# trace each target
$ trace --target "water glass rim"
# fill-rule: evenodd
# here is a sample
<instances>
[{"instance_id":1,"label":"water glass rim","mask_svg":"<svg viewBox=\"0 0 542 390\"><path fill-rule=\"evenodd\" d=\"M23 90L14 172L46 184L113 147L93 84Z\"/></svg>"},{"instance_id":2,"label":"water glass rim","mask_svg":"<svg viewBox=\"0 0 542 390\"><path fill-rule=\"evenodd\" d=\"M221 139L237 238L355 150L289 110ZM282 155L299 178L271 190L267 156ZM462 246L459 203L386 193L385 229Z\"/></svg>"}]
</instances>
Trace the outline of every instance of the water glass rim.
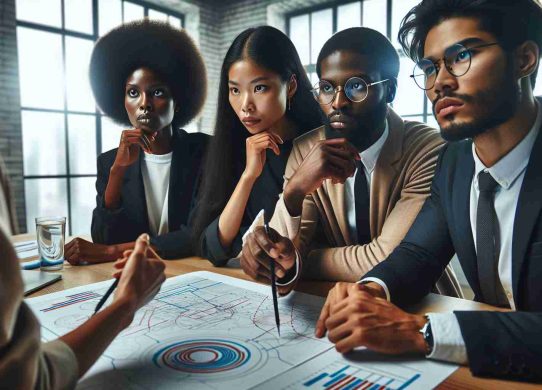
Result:
<instances>
[{"instance_id":1,"label":"water glass rim","mask_svg":"<svg viewBox=\"0 0 542 390\"><path fill-rule=\"evenodd\" d=\"M46 216L42 217L35 217L35 223L38 224L45 222L49 222L64 223L66 222L66 217L62 216Z\"/></svg>"}]
</instances>

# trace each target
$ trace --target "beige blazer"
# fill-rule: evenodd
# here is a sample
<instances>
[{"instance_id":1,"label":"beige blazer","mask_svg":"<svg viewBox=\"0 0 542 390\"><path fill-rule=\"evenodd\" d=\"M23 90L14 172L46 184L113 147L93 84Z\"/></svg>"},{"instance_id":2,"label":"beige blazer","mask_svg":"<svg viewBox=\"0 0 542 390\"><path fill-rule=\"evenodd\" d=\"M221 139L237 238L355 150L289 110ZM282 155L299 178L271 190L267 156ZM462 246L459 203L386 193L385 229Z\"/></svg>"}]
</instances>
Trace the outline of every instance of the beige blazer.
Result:
<instances>
[{"instance_id":1,"label":"beige blazer","mask_svg":"<svg viewBox=\"0 0 542 390\"><path fill-rule=\"evenodd\" d=\"M305 196L301 218L291 218L281 197L278 203L270 225L284 235L292 238L302 260L301 274L304 278L334 281L356 281L389 255L405 236L429 194L439 151L444 142L436 130L418 122L405 121L389 108L387 117L390 134L383 146L373 173L370 194L370 226L372 241L365 245L356 245L349 232L345 205L344 184L333 184L329 179L315 192ZM314 145L325 138L325 127L320 127L296 139L285 170L284 188ZM448 268L436 287L439 292L453 296L462 296L460 287L452 270Z\"/></svg>"}]
</instances>

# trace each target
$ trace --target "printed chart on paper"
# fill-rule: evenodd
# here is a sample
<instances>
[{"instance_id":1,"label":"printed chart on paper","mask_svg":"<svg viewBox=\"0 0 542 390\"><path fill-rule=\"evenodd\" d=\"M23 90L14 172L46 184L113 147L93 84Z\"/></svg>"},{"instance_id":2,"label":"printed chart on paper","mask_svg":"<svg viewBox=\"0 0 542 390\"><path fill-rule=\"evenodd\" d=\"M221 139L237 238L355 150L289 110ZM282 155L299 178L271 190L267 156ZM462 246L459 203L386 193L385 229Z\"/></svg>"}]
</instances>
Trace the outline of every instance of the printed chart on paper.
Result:
<instances>
[{"instance_id":1,"label":"printed chart on paper","mask_svg":"<svg viewBox=\"0 0 542 390\"><path fill-rule=\"evenodd\" d=\"M279 300L281 324L281 338L277 332L269 287L208 272L196 272L167 279L155 299L137 312L131 325L121 333L79 383L78 389L179 389L246 389L259 386L278 376L289 376L292 369L301 369L301 380L307 376L302 367L310 360L328 351L336 357L340 358L327 339L314 338L314 327L323 303L323 298L296 292ZM42 324L42 335L45 340L52 340L75 328L90 317L98 301L110 285L111 280L26 300ZM286 387L305 388L313 385L310 378L301 383L295 380Z\"/></svg>"}]
</instances>

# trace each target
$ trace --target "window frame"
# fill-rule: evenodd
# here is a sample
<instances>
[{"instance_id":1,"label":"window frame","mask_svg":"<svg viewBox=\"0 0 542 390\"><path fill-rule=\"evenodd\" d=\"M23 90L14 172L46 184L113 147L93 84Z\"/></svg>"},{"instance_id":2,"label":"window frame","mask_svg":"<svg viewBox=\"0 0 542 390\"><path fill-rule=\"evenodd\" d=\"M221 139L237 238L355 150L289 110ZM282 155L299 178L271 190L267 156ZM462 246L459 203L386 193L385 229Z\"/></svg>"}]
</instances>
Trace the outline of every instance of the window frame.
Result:
<instances>
[{"instance_id":1,"label":"window frame","mask_svg":"<svg viewBox=\"0 0 542 390\"><path fill-rule=\"evenodd\" d=\"M63 92L64 96L63 103L63 109L48 109L20 105L21 117L24 112L33 112L63 114L64 120L64 142L66 166L66 173L57 175L28 175L23 170L23 185L27 180L46 179L66 179L66 185L68 221L72 221L72 206L71 179L97 177L97 174L71 174L70 167L69 128L68 123L69 115L83 115L95 117L96 158L102 153L102 128L101 124L103 115L96 106L93 112L76 111L68 109L68 96L66 76L67 65L66 56L66 38L70 37L88 40L93 44L100 38L99 29L99 0L92 0L92 34L75 31L66 28L65 2L71 0L60 0L61 14L61 27L57 27L16 19L16 28L24 28L41 32L47 32L60 35L62 47L62 58ZM121 16L124 24L124 3L130 3L143 7L144 17L148 17L150 10L154 10L179 19L181 23L181 29L185 27L185 15L167 8L140 0L121 0ZM72 228L73 224L69 222L69 235L73 234ZM23 147L23 162L25 152ZM26 197L26 185L25 187L25 199ZM25 226L29 232L29 226Z\"/></svg>"}]
</instances>

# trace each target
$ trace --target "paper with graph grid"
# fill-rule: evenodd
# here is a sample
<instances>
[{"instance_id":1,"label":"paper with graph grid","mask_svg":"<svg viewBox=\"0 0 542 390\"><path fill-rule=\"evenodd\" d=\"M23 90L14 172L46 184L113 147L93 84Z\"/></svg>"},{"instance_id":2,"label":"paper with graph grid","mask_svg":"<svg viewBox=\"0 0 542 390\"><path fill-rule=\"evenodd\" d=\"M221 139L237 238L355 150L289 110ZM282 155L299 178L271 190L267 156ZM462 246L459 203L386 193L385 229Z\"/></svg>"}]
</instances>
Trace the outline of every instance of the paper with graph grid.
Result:
<instances>
[{"instance_id":1,"label":"paper with graph grid","mask_svg":"<svg viewBox=\"0 0 542 390\"><path fill-rule=\"evenodd\" d=\"M78 389L116 389L120 388L147 389L161 388L166 389L246 389L256 387L275 377L290 377L291 368L303 371L304 363L326 351L340 358L327 340L314 338L314 327L323 303L323 298L296 292L279 300L281 323L281 338L276 329L270 287L208 272L195 272L166 280L159 293L148 305L138 311L131 325L121 333L79 383ZM78 326L90 317L98 301L112 282L107 281L26 300L42 324L42 334L45 341L56 338Z\"/></svg>"}]
</instances>

